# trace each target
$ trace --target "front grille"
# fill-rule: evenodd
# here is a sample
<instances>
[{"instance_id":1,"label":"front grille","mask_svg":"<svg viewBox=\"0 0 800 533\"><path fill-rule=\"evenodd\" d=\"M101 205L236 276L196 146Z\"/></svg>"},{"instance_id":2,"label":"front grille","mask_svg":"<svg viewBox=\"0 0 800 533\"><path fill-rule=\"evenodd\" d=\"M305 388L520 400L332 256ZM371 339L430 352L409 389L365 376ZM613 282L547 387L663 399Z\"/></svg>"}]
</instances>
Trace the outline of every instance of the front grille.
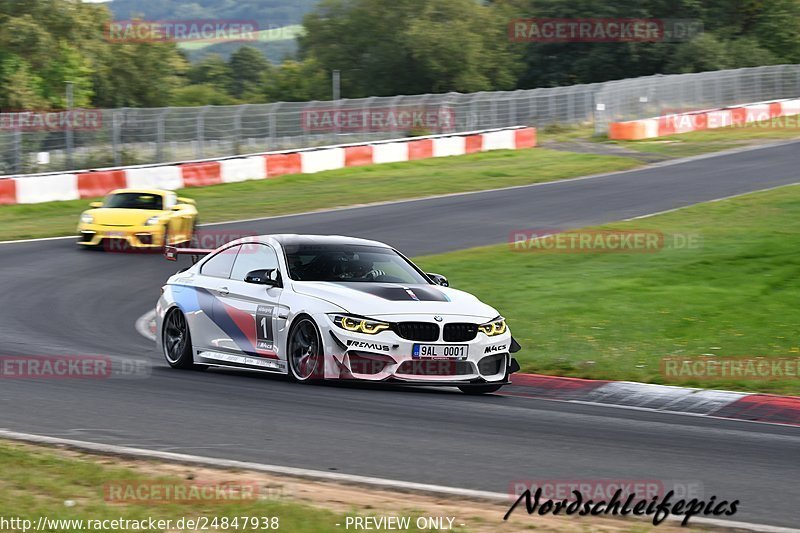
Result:
<instances>
[{"instance_id":1,"label":"front grille","mask_svg":"<svg viewBox=\"0 0 800 533\"><path fill-rule=\"evenodd\" d=\"M148 245L153 244L153 238L152 234L146 233L137 233L136 236L141 243L145 245Z\"/></svg>"},{"instance_id":2,"label":"front grille","mask_svg":"<svg viewBox=\"0 0 800 533\"><path fill-rule=\"evenodd\" d=\"M408 340L426 342L437 341L439 338L439 328L438 324L423 322L400 322L393 325L393 329L396 334L402 338Z\"/></svg>"},{"instance_id":3,"label":"front grille","mask_svg":"<svg viewBox=\"0 0 800 533\"><path fill-rule=\"evenodd\" d=\"M402 363L398 368L396 372L398 374L426 376L453 376L474 374L474 368L472 363L466 361L446 360L409 360Z\"/></svg>"},{"instance_id":4,"label":"front grille","mask_svg":"<svg viewBox=\"0 0 800 533\"><path fill-rule=\"evenodd\" d=\"M505 363L506 354L495 354L482 358L478 363L478 369L480 374L484 376L492 376L500 373L503 368L503 363Z\"/></svg>"},{"instance_id":5,"label":"front grille","mask_svg":"<svg viewBox=\"0 0 800 533\"><path fill-rule=\"evenodd\" d=\"M469 323L451 323L445 325L443 329L443 340L447 342L464 342L473 340L476 336L478 331L478 325Z\"/></svg>"},{"instance_id":6,"label":"front grille","mask_svg":"<svg viewBox=\"0 0 800 533\"><path fill-rule=\"evenodd\" d=\"M87 231L82 231L79 235L80 242L89 242L94 238L95 234L95 232Z\"/></svg>"}]
</instances>

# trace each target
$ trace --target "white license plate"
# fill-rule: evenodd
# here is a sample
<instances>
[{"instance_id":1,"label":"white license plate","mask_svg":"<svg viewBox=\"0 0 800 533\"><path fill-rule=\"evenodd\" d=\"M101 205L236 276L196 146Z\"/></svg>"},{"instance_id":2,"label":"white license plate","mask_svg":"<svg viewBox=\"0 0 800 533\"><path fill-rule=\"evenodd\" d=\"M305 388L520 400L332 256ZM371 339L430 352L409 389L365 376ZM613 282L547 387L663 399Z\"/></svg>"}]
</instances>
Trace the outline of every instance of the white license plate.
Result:
<instances>
[{"instance_id":1,"label":"white license plate","mask_svg":"<svg viewBox=\"0 0 800 533\"><path fill-rule=\"evenodd\" d=\"M422 359L466 359L468 352L468 345L436 344L413 344L412 357Z\"/></svg>"}]
</instances>

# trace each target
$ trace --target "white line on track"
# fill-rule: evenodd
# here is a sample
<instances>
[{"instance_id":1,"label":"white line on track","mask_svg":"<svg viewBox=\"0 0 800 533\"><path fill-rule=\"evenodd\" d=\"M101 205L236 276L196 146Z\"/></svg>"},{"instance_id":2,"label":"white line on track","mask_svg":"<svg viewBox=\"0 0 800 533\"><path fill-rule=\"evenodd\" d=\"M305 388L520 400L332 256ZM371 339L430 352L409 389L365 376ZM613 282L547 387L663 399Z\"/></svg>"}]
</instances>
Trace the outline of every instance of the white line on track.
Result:
<instances>
[{"instance_id":1,"label":"white line on track","mask_svg":"<svg viewBox=\"0 0 800 533\"><path fill-rule=\"evenodd\" d=\"M155 332L151 330L150 326L154 322L156 314L154 309L146 313L137 319L135 323L135 327L138 333L139 333L146 338L152 341L156 340Z\"/></svg>"},{"instance_id":2,"label":"white line on track","mask_svg":"<svg viewBox=\"0 0 800 533\"><path fill-rule=\"evenodd\" d=\"M168 462L229 469L247 470L318 481L325 481L401 492L443 497L456 498L496 504L503 503L510 504L511 499L509 494L420 483L341 473L337 473L300 468L213 458L169 452L67 439L23 433L0 429L0 438L41 445L62 447L101 454L122 457L156 459ZM711 527L763 533L799 533L799 529L698 517L692 517L690 523ZM669 516L670 521L678 522L683 518L679 516Z\"/></svg>"},{"instance_id":3,"label":"white line on track","mask_svg":"<svg viewBox=\"0 0 800 533\"><path fill-rule=\"evenodd\" d=\"M218 222L202 224L198 227L208 227L270 220L278 218L286 218L334 212L351 209L357 209L423 201L428 200L504 191L526 188L557 185L557 184L601 178L605 177L686 163L698 160L721 157L749 151L767 149L800 142L797 138L796 140L783 141L761 145L741 147L723 151L670 160L625 170L537 183L489 189L452 193L414 198L393 200L346 206L342 206L320 210ZM63 236L0 241L0 245L70 239L75 239L75 236ZM634 219L661 214L668 211L634 217ZM709 201L723 200L731 197L708 200ZM748 194L761 191L754 190L744 194ZM787 184L780 187L795 184Z\"/></svg>"}]
</instances>

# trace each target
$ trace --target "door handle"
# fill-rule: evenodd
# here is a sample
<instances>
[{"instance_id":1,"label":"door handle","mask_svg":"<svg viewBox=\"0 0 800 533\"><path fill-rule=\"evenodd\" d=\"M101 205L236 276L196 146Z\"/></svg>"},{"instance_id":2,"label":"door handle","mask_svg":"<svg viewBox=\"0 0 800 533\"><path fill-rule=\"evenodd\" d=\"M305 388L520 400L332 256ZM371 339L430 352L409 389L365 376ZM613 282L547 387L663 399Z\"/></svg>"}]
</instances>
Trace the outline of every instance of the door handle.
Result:
<instances>
[{"instance_id":1,"label":"door handle","mask_svg":"<svg viewBox=\"0 0 800 533\"><path fill-rule=\"evenodd\" d=\"M219 294L224 296L229 294L229 290L227 287L223 287L217 290L217 291Z\"/></svg>"}]
</instances>

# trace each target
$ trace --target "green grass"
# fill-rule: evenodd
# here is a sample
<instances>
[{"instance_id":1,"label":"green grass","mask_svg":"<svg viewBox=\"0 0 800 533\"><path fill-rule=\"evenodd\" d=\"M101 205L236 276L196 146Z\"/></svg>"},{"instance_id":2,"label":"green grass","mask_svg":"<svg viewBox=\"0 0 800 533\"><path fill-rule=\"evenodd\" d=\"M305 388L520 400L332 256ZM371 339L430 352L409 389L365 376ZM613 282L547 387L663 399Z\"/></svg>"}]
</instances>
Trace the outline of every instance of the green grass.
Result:
<instances>
[{"instance_id":1,"label":"green grass","mask_svg":"<svg viewBox=\"0 0 800 533\"><path fill-rule=\"evenodd\" d=\"M180 194L197 200L201 222L210 222L285 214L379 201L421 197L446 193L472 191L557 180L596 173L634 168L640 164L628 158L552 151L538 148L533 150L499 151L452 157L351 168L305 175L288 175L272 179L183 189ZM85 200L22 205L0 206L0 240L66 235L74 234L78 217L92 199Z\"/></svg>"},{"instance_id":2,"label":"green grass","mask_svg":"<svg viewBox=\"0 0 800 533\"><path fill-rule=\"evenodd\" d=\"M693 132L654 139L637 141L616 141L619 145L642 152L663 154L672 157L686 157L749 145L756 142L788 140L800 137L800 115L775 119L744 125Z\"/></svg>"},{"instance_id":3,"label":"green grass","mask_svg":"<svg viewBox=\"0 0 800 533\"><path fill-rule=\"evenodd\" d=\"M705 354L722 357L754 356L800 358L800 305L800 240L800 186L791 186L724 201L700 205L635 222L610 224L601 228L655 230L667 235L694 235L699 237L700 247L680 248L668 246L656 253L552 253L514 251L506 244L415 259L427 270L445 274L453 286L469 291L500 310L508 319L515 336L524 348L518 354L523 371L577 377L666 383L659 364L663 356L697 356ZM800 395L800 380L796 377L771 380L669 380L669 384Z\"/></svg>"},{"instance_id":4,"label":"green grass","mask_svg":"<svg viewBox=\"0 0 800 533\"><path fill-rule=\"evenodd\" d=\"M279 517L279 530L304 533L338 531L343 529L345 515L305 504L294 503L287 498L274 497L230 502L207 502L136 504L108 502L104 499L104 484L136 482L159 484L192 483L186 480L174 477L151 477L132 469L113 465L110 460L97 458L72 458L41 450L0 442L0 469L3 473L0 483L0 517L7 519L14 517L31 520L35 528L39 516L55 519L111 520L120 518L130 520L144 520L148 518L177 520L183 517ZM238 479L236 474L220 471L218 480L196 480L217 483ZM74 526L48 530L62 533L83 531ZM238 529L231 526L228 531L245 531L241 524ZM259 489L259 494L270 494L268 490ZM412 526L412 531L420 531Z\"/></svg>"},{"instance_id":5,"label":"green grass","mask_svg":"<svg viewBox=\"0 0 800 533\"><path fill-rule=\"evenodd\" d=\"M539 143L581 141L615 145L644 153L652 153L674 158L687 157L750 145L761 142L786 140L800 138L800 116L791 116L737 126L672 135L658 138L635 141L611 141L604 135L596 136L592 125L572 126L551 125L541 129L538 133Z\"/></svg>"}]
</instances>

